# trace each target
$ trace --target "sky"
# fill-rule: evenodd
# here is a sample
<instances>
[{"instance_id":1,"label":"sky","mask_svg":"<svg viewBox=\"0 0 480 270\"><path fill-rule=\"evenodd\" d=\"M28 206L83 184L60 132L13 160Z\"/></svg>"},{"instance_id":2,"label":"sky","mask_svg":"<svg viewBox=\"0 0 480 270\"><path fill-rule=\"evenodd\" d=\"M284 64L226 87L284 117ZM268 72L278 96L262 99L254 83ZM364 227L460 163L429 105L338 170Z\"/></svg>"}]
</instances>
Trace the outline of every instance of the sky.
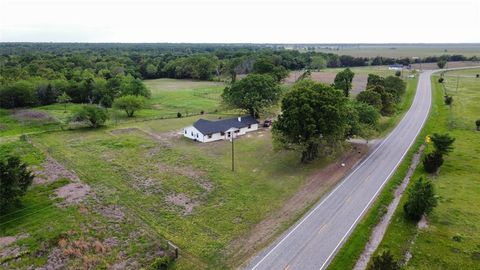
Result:
<instances>
[{"instance_id":1,"label":"sky","mask_svg":"<svg viewBox=\"0 0 480 270\"><path fill-rule=\"evenodd\" d=\"M29 0L0 0L0 42L144 42L227 43L476 43L480 42L480 0L390 0L378 1L352 0L348 1L316 0L297 1L249 0L241 1L231 0L217 1L107 0L65 0L59 1Z\"/></svg>"}]
</instances>

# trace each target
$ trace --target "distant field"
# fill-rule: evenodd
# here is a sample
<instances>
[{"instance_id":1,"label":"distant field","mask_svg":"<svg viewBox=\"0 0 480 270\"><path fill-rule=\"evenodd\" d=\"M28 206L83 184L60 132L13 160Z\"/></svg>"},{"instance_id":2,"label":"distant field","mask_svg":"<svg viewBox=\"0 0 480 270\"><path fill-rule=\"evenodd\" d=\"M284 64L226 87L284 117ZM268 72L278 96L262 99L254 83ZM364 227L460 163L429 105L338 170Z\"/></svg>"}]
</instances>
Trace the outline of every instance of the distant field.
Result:
<instances>
[{"instance_id":1,"label":"distant field","mask_svg":"<svg viewBox=\"0 0 480 270\"><path fill-rule=\"evenodd\" d=\"M480 150L480 132L475 130L475 120L480 119L480 79L474 78L473 75L480 73L480 69L472 70L453 71L445 73L447 90L448 95L453 95L454 101L451 108L443 104L443 89L436 81L438 77L432 79L436 96L434 107L435 114L430 118L427 127L429 133L438 132L447 132L455 138L454 151L445 158L445 162L438 176L428 175L423 172L422 165L418 167L413 179L423 176L433 180L437 193L439 202L433 213L428 216L428 227L424 229L418 229L415 223L407 222L403 217L403 210L401 206L395 214L379 249L391 249L397 258L402 259L408 250L413 256L404 269L480 269L480 211L477 201L480 194L480 163L478 157ZM456 91L456 74L469 77L461 77ZM407 196L403 196L401 204L405 201Z\"/></svg>"},{"instance_id":2,"label":"distant field","mask_svg":"<svg viewBox=\"0 0 480 270\"><path fill-rule=\"evenodd\" d=\"M476 56L480 56L480 44L475 44L471 45L469 44L464 46L459 47L451 45L445 45L416 47L395 45L389 46L379 46L375 47L373 46L345 47L333 47L336 49L316 49L320 52L331 53L342 55L349 55L357 57L374 57L378 56L398 58L411 57L419 57L421 58L429 56L438 56L446 54L452 55L457 54L463 55L467 57Z\"/></svg>"},{"instance_id":3,"label":"distant field","mask_svg":"<svg viewBox=\"0 0 480 270\"><path fill-rule=\"evenodd\" d=\"M368 74L375 74L384 77L395 75L395 70L389 70L387 66L369 66L367 67L354 67L350 68L355 74L352 84L353 86L352 91L352 95L355 95L364 90L365 90L367 84ZM332 84L337 73L345 69L346 68L329 68L319 71L315 71L311 72L311 78L315 81L322 82L328 84ZM288 84L293 84L297 79L304 71L292 71L286 79L285 82ZM404 71L404 74L410 74L410 71Z\"/></svg>"}]
</instances>

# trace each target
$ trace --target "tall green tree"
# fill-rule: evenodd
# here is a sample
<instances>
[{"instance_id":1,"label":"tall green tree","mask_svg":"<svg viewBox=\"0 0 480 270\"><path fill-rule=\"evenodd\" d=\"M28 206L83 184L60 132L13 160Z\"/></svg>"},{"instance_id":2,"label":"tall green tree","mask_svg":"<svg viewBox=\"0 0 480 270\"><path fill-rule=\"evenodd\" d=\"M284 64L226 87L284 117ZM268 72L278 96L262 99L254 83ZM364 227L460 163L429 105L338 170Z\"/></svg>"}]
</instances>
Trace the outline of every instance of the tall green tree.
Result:
<instances>
[{"instance_id":1,"label":"tall green tree","mask_svg":"<svg viewBox=\"0 0 480 270\"><path fill-rule=\"evenodd\" d=\"M225 88L222 97L225 103L235 108L245 109L251 116L258 117L259 115L264 109L277 103L280 97L281 90L275 79L268 75L254 74L250 74L241 80L234 82L232 85Z\"/></svg>"},{"instance_id":2,"label":"tall green tree","mask_svg":"<svg viewBox=\"0 0 480 270\"><path fill-rule=\"evenodd\" d=\"M293 90L286 94L282 101L281 113L277 121L274 122L273 129L275 143L283 148L299 150L302 154L301 159L302 162L308 162L314 160L318 155L320 146L334 146L339 142L344 140L349 125L347 119L347 104L348 100L341 91L337 90L330 86L308 80L302 80L294 85Z\"/></svg>"},{"instance_id":3,"label":"tall green tree","mask_svg":"<svg viewBox=\"0 0 480 270\"><path fill-rule=\"evenodd\" d=\"M66 108L68 103L71 102L72 99L70 97L66 92L63 92L62 94L57 97L57 102L61 104L64 104L64 113L66 113Z\"/></svg>"},{"instance_id":4,"label":"tall green tree","mask_svg":"<svg viewBox=\"0 0 480 270\"><path fill-rule=\"evenodd\" d=\"M368 90L366 90L359 93L356 98L359 102L364 103L370 105L379 111L382 109L382 99L380 94L374 91Z\"/></svg>"},{"instance_id":5,"label":"tall green tree","mask_svg":"<svg viewBox=\"0 0 480 270\"><path fill-rule=\"evenodd\" d=\"M21 162L20 158L16 156L8 156L5 158L0 159L0 209L2 213L13 206L20 204L20 199L26 192L28 188L31 184L34 177L28 169L28 167L26 163Z\"/></svg>"},{"instance_id":6,"label":"tall green tree","mask_svg":"<svg viewBox=\"0 0 480 270\"><path fill-rule=\"evenodd\" d=\"M336 76L334 80L334 87L343 91L345 96L347 97L350 95L350 91L352 88L352 82L355 74L348 68L346 68L346 69L336 74Z\"/></svg>"}]
</instances>

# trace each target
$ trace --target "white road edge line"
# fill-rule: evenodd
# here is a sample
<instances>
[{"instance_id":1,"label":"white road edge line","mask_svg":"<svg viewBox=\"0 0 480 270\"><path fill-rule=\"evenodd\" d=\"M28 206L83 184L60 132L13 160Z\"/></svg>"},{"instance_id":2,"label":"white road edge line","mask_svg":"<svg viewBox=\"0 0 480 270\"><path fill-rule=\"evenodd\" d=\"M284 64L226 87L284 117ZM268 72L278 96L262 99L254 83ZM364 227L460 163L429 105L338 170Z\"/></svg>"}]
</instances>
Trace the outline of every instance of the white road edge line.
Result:
<instances>
[{"instance_id":1,"label":"white road edge line","mask_svg":"<svg viewBox=\"0 0 480 270\"><path fill-rule=\"evenodd\" d=\"M348 181L352 175L380 149L384 145L386 141L388 141L394 132L392 131L382 143L364 160L357 166L355 170L350 173L337 187L312 210L278 243L250 270L255 270L277 247L283 243L283 241L287 239L297 228L303 224L305 220L309 218L323 203L329 199L331 195L335 193L337 189L341 187L344 183ZM431 104L430 104L428 112L420 129L415 137L416 138L423 127L424 123L428 117L429 112L430 110ZM337 246L332 254L330 254L329 258L334 254L336 250L346 236L346 234ZM408 113L408 110L407 112L399 123L400 124L404 120ZM415 140L413 140L408 148L406 152L407 152ZM406 154L405 152L400 161L402 161L405 154ZM362 214L368 207L368 205L362 212ZM390 178L388 176L384 183ZM383 185L383 184L377 192L377 194ZM319 269L322 269L326 263ZM390 174L397 169L395 168ZM354 223L352 227L356 224ZM375 196L371 199L375 198ZM417 89L418 91L418 84ZM400 162L396 163L399 164Z\"/></svg>"}]
</instances>

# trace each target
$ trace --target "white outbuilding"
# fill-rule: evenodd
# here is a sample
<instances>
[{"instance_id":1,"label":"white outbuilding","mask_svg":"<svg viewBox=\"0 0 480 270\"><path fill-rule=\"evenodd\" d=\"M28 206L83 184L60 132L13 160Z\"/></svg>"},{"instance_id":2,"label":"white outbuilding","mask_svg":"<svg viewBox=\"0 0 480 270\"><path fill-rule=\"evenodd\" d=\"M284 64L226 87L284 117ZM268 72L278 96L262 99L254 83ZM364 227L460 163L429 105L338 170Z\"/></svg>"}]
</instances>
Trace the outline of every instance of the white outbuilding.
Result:
<instances>
[{"instance_id":1,"label":"white outbuilding","mask_svg":"<svg viewBox=\"0 0 480 270\"><path fill-rule=\"evenodd\" d=\"M184 128L183 133L184 136L193 140L201 142L210 142L220 140L230 140L233 136L237 137L245 134L249 132L257 130L259 122L253 117L248 116L226 119L215 121L200 119L191 126Z\"/></svg>"}]
</instances>

